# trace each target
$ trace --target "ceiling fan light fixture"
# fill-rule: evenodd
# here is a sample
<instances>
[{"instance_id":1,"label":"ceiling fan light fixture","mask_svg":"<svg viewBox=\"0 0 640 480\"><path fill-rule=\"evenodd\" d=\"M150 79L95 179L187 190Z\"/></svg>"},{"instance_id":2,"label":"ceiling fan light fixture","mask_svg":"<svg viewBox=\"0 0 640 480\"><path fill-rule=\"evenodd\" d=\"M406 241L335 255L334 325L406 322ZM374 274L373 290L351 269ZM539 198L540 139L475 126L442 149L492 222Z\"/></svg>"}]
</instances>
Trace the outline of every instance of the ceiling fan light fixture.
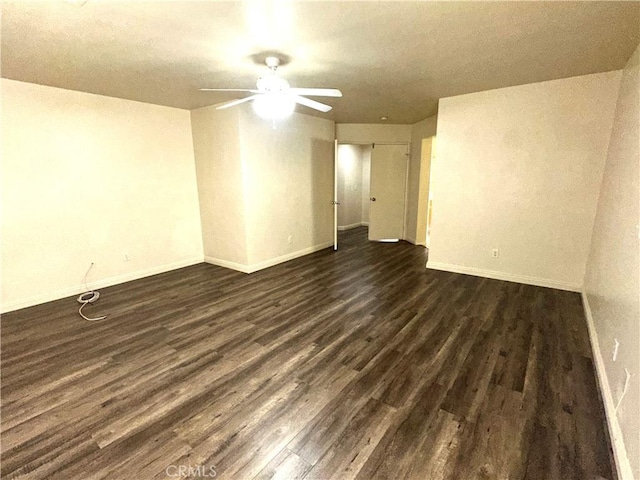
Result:
<instances>
[{"instance_id":1,"label":"ceiling fan light fixture","mask_svg":"<svg viewBox=\"0 0 640 480\"><path fill-rule=\"evenodd\" d=\"M291 88L290 83L275 72L281 61L276 57L270 56L266 58L267 67L271 70L269 74L259 78L256 85L257 89L207 88L202 88L201 91L243 92L253 94L239 99L229 101L216 105L215 108L219 110L228 108L248 102L252 102L254 112L259 116L273 121L274 129L276 120L284 119L293 113L296 104L325 113L331 110L332 106L306 97L309 96L332 97L342 97L342 92L334 88Z\"/></svg>"},{"instance_id":2,"label":"ceiling fan light fixture","mask_svg":"<svg viewBox=\"0 0 640 480\"><path fill-rule=\"evenodd\" d=\"M281 120L291 115L295 108L296 102L291 96L277 93L266 93L255 98L252 105L255 113L262 118L273 120Z\"/></svg>"}]
</instances>

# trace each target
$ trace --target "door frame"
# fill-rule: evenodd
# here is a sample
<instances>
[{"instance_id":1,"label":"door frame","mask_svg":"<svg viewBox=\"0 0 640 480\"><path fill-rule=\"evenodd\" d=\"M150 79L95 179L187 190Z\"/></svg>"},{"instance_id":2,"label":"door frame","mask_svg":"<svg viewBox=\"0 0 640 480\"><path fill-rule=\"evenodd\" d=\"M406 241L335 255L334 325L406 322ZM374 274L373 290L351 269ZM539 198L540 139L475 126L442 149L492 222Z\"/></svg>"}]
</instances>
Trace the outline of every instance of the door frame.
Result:
<instances>
[{"instance_id":1,"label":"door frame","mask_svg":"<svg viewBox=\"0 0 640 480\"><path fill-rule=\"evenodd\" d=\"M405 181L404 192L403 219L403 231L401 240L406 240L407 222L408 189L409 179L409 172L411 149L411 141L397 141L393 142L385 141L341 141L335 138L335 164L334 175L335 199L337 202L338 148L339 145L371 145L373 149L375 145L406 145ZM335 230L336 246L337 244L337 206L336 204L335 215Z\"/></svg>"}]
</instances>

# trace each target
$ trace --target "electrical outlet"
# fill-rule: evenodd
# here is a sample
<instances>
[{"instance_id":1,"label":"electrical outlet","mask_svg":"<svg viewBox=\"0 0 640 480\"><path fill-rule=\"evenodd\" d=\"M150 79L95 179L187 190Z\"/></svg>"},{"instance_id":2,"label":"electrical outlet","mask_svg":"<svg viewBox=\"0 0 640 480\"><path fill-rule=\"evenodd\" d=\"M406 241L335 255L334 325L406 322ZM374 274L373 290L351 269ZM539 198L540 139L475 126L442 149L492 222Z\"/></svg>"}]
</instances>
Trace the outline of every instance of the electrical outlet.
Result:
<instances>
[{"instance_id":1,"label":"electrical outlet","mask_svg":"<svg viewBox=\"0 0 640 480\"><path fill-rule=\"evenodd\" d=\"M128 253L124 253L123 257L123 261L127 262L130 261L130 257Z\"/></svg>"},{"instance_id":2,"label":"electrical outlet","mask_svg":"<svg viewBox=\"0 0 640 480\"><path fill-rule=\"evenodd\" d=\"M616 337L616 339L614 339L614 345L612 357L613 361L615 362L617 359L618 352L620 343L619 342Z\"/></svg>"},{"instance_id":3,"label":"electrical outlet","mask_svg":"<svg viewBox=\"0 0 640 480\"><path fill-rule=\"evenodd\" d=\"M491 254L492 258L499 258L499 249L497 248L493 248Z\"/></svg>"},{"instance_id":4,"label":"electrical outlet","mask_svg":"<svg viewBox=\"0 0 640 480\"><path fill-rule=\"evenodd\" d=\"M291 235L289 235L287 240L288 242L288 244L292 244L293 236Z\"/></svg>"}]
</instances>

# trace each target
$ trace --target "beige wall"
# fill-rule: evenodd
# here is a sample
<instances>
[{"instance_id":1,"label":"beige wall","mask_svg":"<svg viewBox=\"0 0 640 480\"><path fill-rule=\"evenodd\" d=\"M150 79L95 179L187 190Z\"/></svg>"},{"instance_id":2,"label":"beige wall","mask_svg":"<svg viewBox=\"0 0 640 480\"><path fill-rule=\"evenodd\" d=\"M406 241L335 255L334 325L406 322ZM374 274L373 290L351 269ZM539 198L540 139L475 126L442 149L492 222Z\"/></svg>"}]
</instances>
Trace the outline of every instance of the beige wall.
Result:
<instances>
[{"instance_id":1,"label":"beige wall","mask_svg":"<svg viewBox=\"0 0 640 480\"><path fill-rule=\"evenodd\" d=\"M248 258L251 269L263 268L330 245L333 238L333 205L334 146L335 126L333 121L296 113L287 119L278 123L274 131L270 122L259 118L248 106L240 110L240 141L242 158L245 163L244 180L248 246Z\"/></svg>"},{"instance_id":2,"label":"beige wall","mask_svg":"<svg viewBox=\"0 0 640 480\"><path fill-rule=\"evenodd\" d=\"M433 218L429 262L430 267L573 290L581 289L620 79L621 72L610 72L475 93L439 100L437 139L438 154L432 163ZM491 258L492 248L499 248L499 258Z\"/></svg>"},{"instance_id":3,"label":"beige wall","mask_svg":"<svg viewBox=\"0 0 640 480\"><path fill-rule=\"evenodd\" d=\"M363 165L364 155L363 146L347 144L338 146L338 200L340 204L338 207L338 227L351 227L361 225L363 221Z\"/></svg>"},{"instance_id":4,"label":"beige wall","mask_svg":"<svg viewBox=\"0 0 640 480\"><path fill-rule=\"evenodd\" d=\"M421 176L425 175L425 172L421 172L422 144L422 140L436 134L437 116L432 116L421 121L411 126L411 140L407 198L407 212L406 216L407 222L405 229L406 233L406 239L414 243L419 243L424 242L424 238L418 238L417 228L418 224L420 190L420 182ZM428 181L428 171L426 174Z\"/></svg>"},{"instance_id":5,"label":"beige wall","mask_svg":"<svg viewBox=\"0 0 640 480\"><path fill-rule=\"evenodd\" d=\"M243 184L243 163L240 153L239 124L239 109L216 110L213 106L191 111L191 119L203 241L205 256L239 264L248 264L248 253L246 227L245 198Z\"/></svg>"},{"instance_id":6,"label":"beige wall","mask_svg":"<svg viewBox=\"0 0 640 480\"><path fill-rule=\"evenodd\" d=\"M640 250L638 226L640 222L639 164L640 158L640 46L629 61L623 73L600 194L585 278L586 306L592 317L595 337L596 361L600 360L601 385L604 391L611 421L619 421L619 426L613 424L611 429L618 444L619 463L627 475L621 478L631 478L627 472L632 469L636 479L640 478L640 287ZM617 361L611 360L615 338L620 342ZM618 442L622 437L631 463L630 469L624 458L624 450ZM626 377L626 368L631 375L628 390L622 399ZM620 402L616 417L615 406Z\"/></svg>"},{"instance_id":7,"label":"beige wall","mask_svg":"<svg viewBox=\"0 0 640 480\"><path fill-rule=\"evenodd\" d=\"M411 142L411 125L383 124L336 124L336 137L340 143L357 143L388 142Z\"/></svg>"},{"instance_id":8,"label":"beige wall","mask_svg":"<svg viewBox=\"0 0 640 480\"><path fill-rule=\"evenodd\" d=\"M188 111L2 79L2 310L6 311L76 294L84 290L82 279L91 262L96 264L88 278L90 286L101 287L202 261L203 256L189 115ZM129 254L130 261L124 261L124 254Z\"/></svg>"},{"instance_id":9,"label":"beige wall","mask_svg":"<svg viewBox=\"0 0 640 480\"><path fill-rule=\"evenodd\" d=\"M245 272L252 272L328 246L333 239L333 181L335 124L331 121L296 113L273 129L271 123L256 116L249 105L228 110L217 111L212 106L192 111L192 120L206 261Z\"/></svg>"}]
</instances>

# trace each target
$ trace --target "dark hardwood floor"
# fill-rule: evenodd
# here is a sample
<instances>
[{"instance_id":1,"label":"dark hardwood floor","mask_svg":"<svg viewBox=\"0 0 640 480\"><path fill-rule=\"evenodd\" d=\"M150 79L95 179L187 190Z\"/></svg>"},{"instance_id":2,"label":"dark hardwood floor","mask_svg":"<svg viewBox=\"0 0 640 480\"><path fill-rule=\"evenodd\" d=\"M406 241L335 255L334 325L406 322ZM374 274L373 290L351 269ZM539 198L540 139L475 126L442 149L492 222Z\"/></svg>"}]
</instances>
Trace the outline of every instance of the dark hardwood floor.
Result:
<instances>
[{"instance_id":1,"label":"dark hardwood floor","mask_svg":"<svg viewBox=\"0 0 640 480\"><path fill-rule=\"evenodd\" d=\"M100 303L84 310L89 315L109 314L106 321L89 323L78 317L75 297L7 314L2 317L2 478L119 479L211 478L226 479L510 479L561 480L613 479L601 401L596 386L586 327L579 294L424 269L426 249L406 244L367 243L365 228L344 232L340 252L323 251L250 275L203 264L101 290Z\"/></svg>"}]
</instances>

